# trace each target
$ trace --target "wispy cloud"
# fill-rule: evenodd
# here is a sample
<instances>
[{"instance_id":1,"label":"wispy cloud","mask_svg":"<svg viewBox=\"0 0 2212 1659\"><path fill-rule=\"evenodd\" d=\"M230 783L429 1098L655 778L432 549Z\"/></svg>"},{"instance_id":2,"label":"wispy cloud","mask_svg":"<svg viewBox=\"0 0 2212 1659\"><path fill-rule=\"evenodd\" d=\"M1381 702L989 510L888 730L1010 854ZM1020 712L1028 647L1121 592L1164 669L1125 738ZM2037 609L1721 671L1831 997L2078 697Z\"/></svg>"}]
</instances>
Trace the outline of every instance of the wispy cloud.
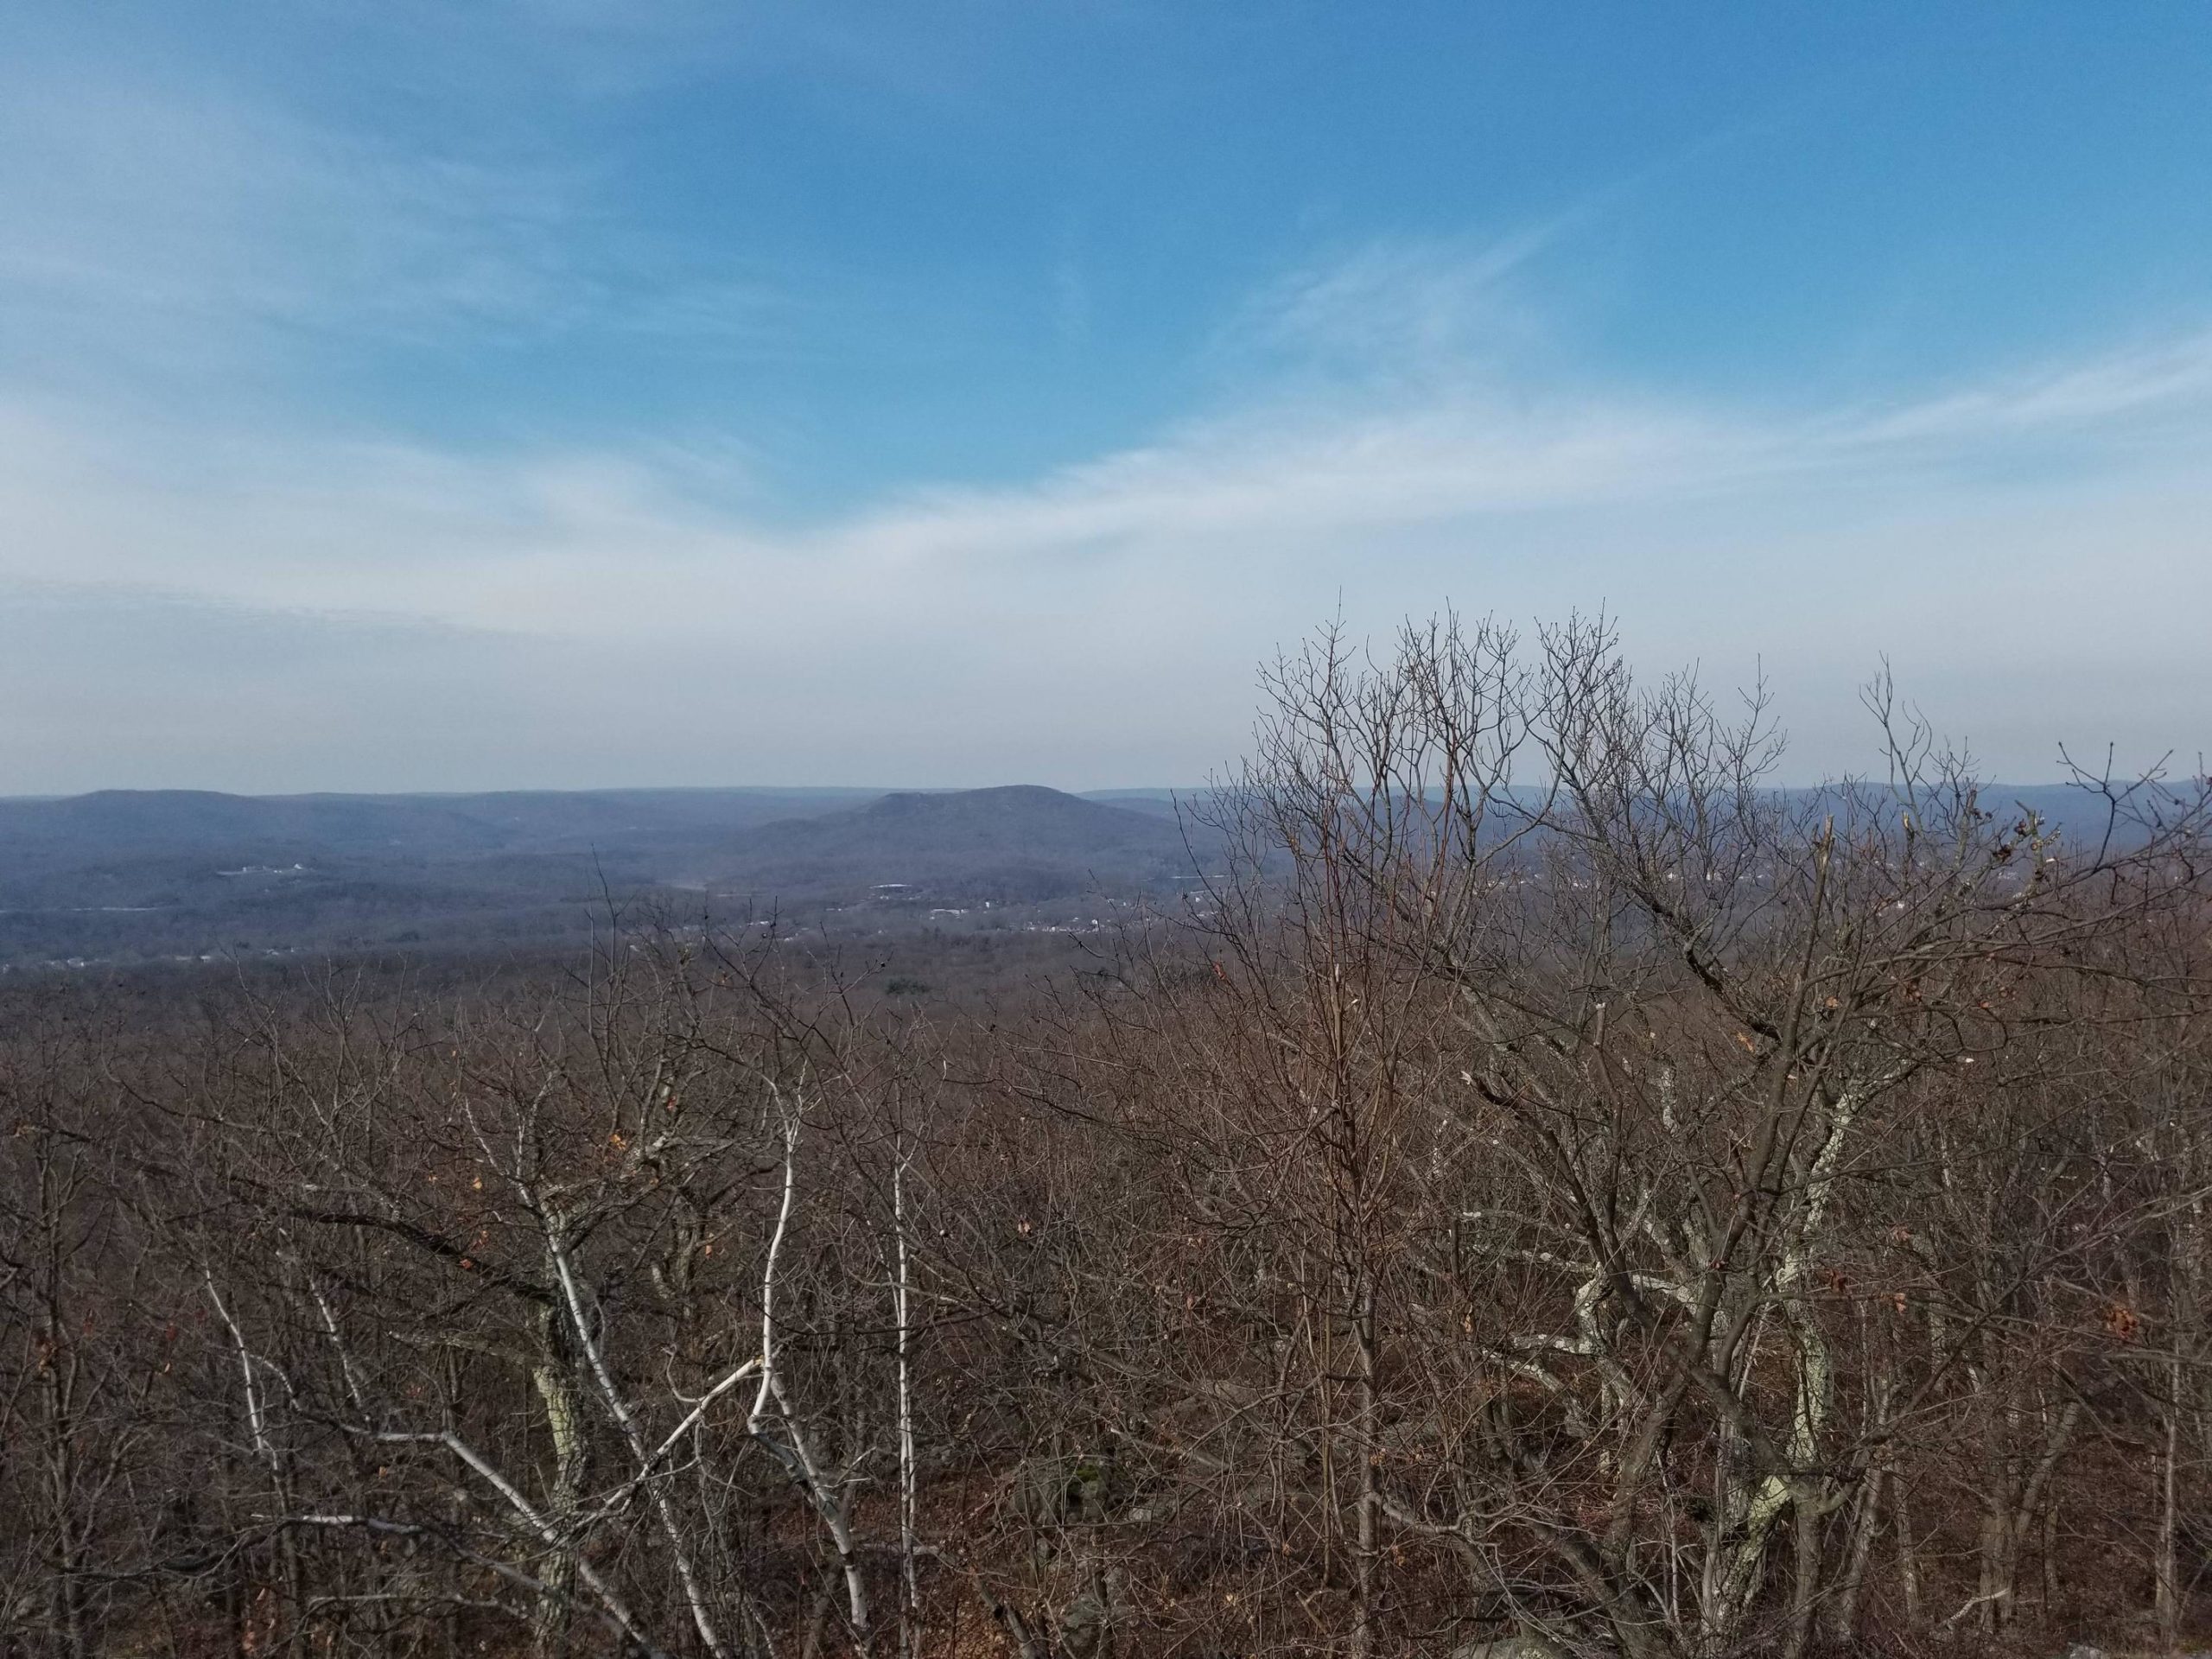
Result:
<instances>
[{"instance_id":1,"label":"wispy cloud","mask_svg":"<svg viewBox=\"0 0 2212 1659\"><path fill-rule=\"evenodd\" d=\"M772 528L743 505L760 488L747 452L653 451L473 458L402 445L206 433L185 440L32 404L0 411L0 511L15 575L152 587L276 607L404 613L462 625L548 632L678 629L772 594L797 609L887 576L921 587L1001 580L1009 568L1190 555L1264 569L1271 546L1328 542L1351 549L1393 532L1607 510L1681 511L1730 499L1756 505L1816 485L1872 517L1945 498L1944 471L2003 454L2023 439L2089 447L2115 423L2212 423L2212 350L2196 339L1866 410L1748 414L1643 397L1587 395L1537 411L1459 391L1409 407L1332 410L1306 400L1226 414L1010 489L936 488L805 529Z\"/></svg>"},{"instance_id":2,"label":"wispy cloud","mask_svg":"<svg viewBox=\"0 0 2212 1659\"><path fill-rule=\"evenodd\" d=\"M442 755L416 782L824 775L941 782L1029 774L1071 781L1192 776L1236 745L1249 708L1249 664L1338 604L1361 626L1449 599L1523 615L1611 601L1659 658L1764 648L1804 676L1916 650L2001 715L2006 653L2025 638L2076 676L2157 668L2212 706L2212 671L2185 628L2212 601L2212 492L2197 460L2212 439L2212 330L1917 378L1824 402L1778 384L1727 393L1594 359L1577 263L1746 130L1683 145L1529 225L1447 233L1446 194L1408 190L1404 226L1376 235L1376 204L1300 221L1338 237L1229 300L1262 220L1230 213L1192 267L1131 256L1118 207L1167 175L1067 165L1102 113L1073 109L1058 149L1001 156L985 92L1049 124L1028 54L917 18L861 27L810 8L685 0L324 0L310 11L250 0L236 16L29 29L0 61L0 790L130 779L337 785L372 751L405 783L405 735ZM1166 206L1195 217L1237 169Z\"/></svg>"},{"instance_id":3,"label":"wispy cloud","mask_svg":"<svg viewBox=\"0 0 2212 1659\"><path fill-rule=\"evenodd\" d=\"M1900 397L1886 404L1755 410L1617 387L1550 391L1535 399L1485 385L1479 361L1440 353L1425 396L1379 397L1366 387L1331 402L1301 386L1271 402L1186 426L1155 442L1067 468L1021 489L925 492L828 532L830 543L889 559L1047 557L1176 537L1331 534L1347 539L1400 525L1470 524L1501 515L1756 497L1808 486L1856 493L1865 512L1891 510L1903 493L1940 489L1944 476L2007 459L2031 442L2046 466L2094 476L2113 437L2152 428L2212 441L2212 333ZM1435 308L1427 269L1408 303L1411 324L1370 323L1391 345L1370 360L1388 364ZM1366 267L1359 278L1366 315L1390 309Z\"/></svg>"},{"instance_id":4,"label":"wispy cloud","mask_svg":"<svg viewBox=\"0 0 2212 1659\"><path fill-rule=\"evenodd\" d=\"M613 182L572 147L516 141L511 123L495 141L455 119L435 140L313 111L203 72L147 74L128 65L0 60L0 386L148 398L217 423L285 395L341 405L358 381L372 384L397 351L421 362L594 337L637 354L754 360L785 354L804 308L768 265L627 226Z\"/></svg>"},{"instance_id":5,"label":"wispy cloud","mask_svg":"<svg viewBox=\"0 0 2212 1659\"><path fill-rule=\"evenodd\" d=\"M1864 415L1845 425L1851 435L1866 445L1996 442L2014 435L2077 433L2179 418L2198 423L2212 411L2212 329L2164 340L2134 344L2082 360L2041 364L1986 378L1980 383L1906 401L1892 411Z\"/></svg>"},{"instance_id":6,"label":"wispy cloud","mask_svg":"<svg viewBox=\"0 0 2212 1659\"><path fill-rule=\"evenodd\" d=\"M2212 439L2212 334L2190 334L1838 407L1746 406L1675 390L1529 372L1557 323L1531 296L1561 232L1552 226L1488 245L1385 240L1268 284L1222 332L1217 405L1138 442L1011 486L910 490L794 524L774 507L772 465L742 442L652 441L476 453L227 418L150 420L82 387L0 386L1 607L45 607L44 645L10 670L46 734L0 753L25 787L67 777L63 732L114 727L143 705L167 753L206 767L257 697L300 709L295 742L246 782L304 782L319 732L344 753L373 751L397 709L448 745L435 776L452 781L558 781L564 741L603 757L571 762L595 777L696 776L699 745L730 746L705 776L823 776L804 760L834 750L846 775L914 780L1056 774L1054 755L1153 754L1124 777L1192 775L1236 744L1249 688L1244 665L1346 595L1369 622L1446 597L1522 612L1607 600L1661 618L1660 649L1703 652L1718 632L1817 662L1929 637L1879 582L1906 580L1923 607L2048 606L2093 657L2126 632L2119 595L2056 593L2050 572L2087 569L2102 528L2124 525L2162 566L2170 611L2212 600L2212 557L2190 564L2188 525L2212 493L2178 460L2115 507L2119 435ZM214 113L143 105L107 163L79 153L56 176L98 177L111 200L0 226L0 285L92 308L111 302L155 329L188 327L196 306L261 328L434 328L508 315L531 327L592 299L567 247L575 200L557 178L515 199L468 168L388 158ZM776 292L742 279L670 291L626 324L693 342L774 327ZM2044 487L2070 490L2028 539L2016 512L1976 484L1980 469L2032 454ZM1993 547L2031 544L2040 585L1987 588ZM1827 585L1840 531L1857 526L1853 586ZM1112 661L1116 695L1102 702L1069 655ZM54 687L74 677L100 687L73 723ZM149 225L156 258L137 259L111 226ZM0 197L28 190L20 162L0 162ZM188 703L207 729L188 742L173 715ZM203 645L261 640L219 665ZM130 664L185 664L159 685Z\"/></svg>"},{"instance_id":7,"label":"wispy cloud","mask_svg":"<svg viewBox=\"0 0 2212 1659\"><path fill-rule=\"evenodd\" d=\"M1509 358L1524 355L1547 324L1520 279L1571 227L1578 215L1568 214L1494 240L1395 238L1376 240L1298 268L1262 287L1228 321L1213 346L1216 355L1243 372L1295 375L1369 385L1464 379L1473 372L1495 371Z\"/></svg>"},{"instance_id":8,"label":"wispy cloud","mask_svg":"<svg viewBox=\"0 0 2212 1659\"><path fill-rule=\"evenodd\" d=\"M252 102L118 80L47 81L20 69L0 90L0 281L16 315L78 320L105 333L125 327L137 347L162 337L206 341L273 327L418 331L444 325L556 321L576 301L562 250L575 208L569 183L548 172L487 168L466 159L394 152L359 138L308 126Z\"/></svg>"}]
</instances>

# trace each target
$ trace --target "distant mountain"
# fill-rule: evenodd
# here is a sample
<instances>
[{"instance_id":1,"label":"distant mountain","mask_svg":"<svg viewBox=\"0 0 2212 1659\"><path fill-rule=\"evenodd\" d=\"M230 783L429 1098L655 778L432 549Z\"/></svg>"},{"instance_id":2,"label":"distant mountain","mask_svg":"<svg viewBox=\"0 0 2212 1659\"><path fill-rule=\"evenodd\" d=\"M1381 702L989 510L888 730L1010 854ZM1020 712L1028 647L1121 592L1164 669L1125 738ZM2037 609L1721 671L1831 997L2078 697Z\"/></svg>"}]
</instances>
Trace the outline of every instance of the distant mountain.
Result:
<instances>
[{"instance_id":1,"label":"distant mountain","mask_svg":"<svg viewBox=\"0 0 2212 1659\"><path fill-rule=\"evenodd\" d=\"M1173 821L1188 819L1192 808L1205 803L1213 792L1203 787L1176 790L1159 789L1085 791L1081 798Z\"/></svg>"},{"instance_id":2,"label":"distant mountain","mask_svg":"<svg viewBox=\"0 0 2212 1659\"><path fill-rule=\"evenodd\" d=\"M1092 891L1127 894L1190 880L1194 861L1180 829L1172 819L1032 785L957 791L894 793L857 809L760 827L738 838L715 869L710 886L769 899L855 897L888 888L921 897L1032 901Z\"/></svg>"},{"instance_id":3,"label":"distant mountain","mask_svg":"<svg viewBox=\"0 0 2212 1659\"><path fill-rule=\"evenodd\" d=\"M0 855L8 863L0 878L19 872L26 859L73 863L143 852L186 853L205 849L240 848L349 849L403 842L434 842L450 849L486 848L499 844L496 834L441 804L397 804L356 797L252 798L198 791L108 791L54 800L0 801Z\"/></svg>"},{"instance_id":4,"label":"distant mountain","mask_svg":"<svg viewBox=\"0 0 2212 1659\"><path fill-rule=\"evenodd\" d=\"M459 945L547 938L582 926L607 893L649 891L750 825L875 798L879 791L827 790L646 790L455 795L243 797L202 791L104 791L67 798L0 800L0 962L186 956L249 948L259 951L433 942Z\"/></svg>"},{"instance_id":5,"label":"distant mountain","mask_svg":"<svg viewBox=\"0 0 2212 1659\"><path fill-rule=\"evenodd\" d=\"M787 789L488 792L477 794L245 797L194 791L106 791L60 799L0 799L0 965L417 946L463 950L533 946L583 932L603 918L607 899L655 898L674 911L864 909L855 926L899 926L899 910L1027 906L1175 891L1220 859L1218 839L1185 810L1204 794L1122 790L1084 798L1034 785L945 791ZM2107 830L2102 802L2080 790L1989 785L1980 798L1993 814L2035 810L2071 844L2094 848ZM2169 810L2183 798L2169 789L2145 798ZM1813 807L1827 791L1788 791Z\"/></svg>"},{"instance_id":6,"label":"distant mountain","mask_svg":"<svg viewBox=\"0 0 2212 1659\"><path fill-rule=\"evenodd\" d=\"M0 799L0 893L29 876L142 857L208 855L244 863L356 855L442 860L497 854L582 853L599 849L622 855L655 847L705 845L743 826L875 798L878 791L830 790L641 790L597 791L525 791L452 795L250 797L194 791L110 791L59 799Z\"/></svg>"},{"instance_id":7,"label":"distant mountain","mask_svg":"<svg viewBox=\"0 0 2212 1659\"><path fill-rule=\"evenodd\" d=\"M553 938L589 926L607 899L657 893L676 908L738 901L762 907L979 901L1023 903L1106 891L1127 895L1187 880L1192 866L1165 793L1133 797L1129 808L1033 786L938 792L775 789L497 792L466 795L244 797L201 791L106 791L60 799L0 799L0 963L189 957L216 952L512 944Z\"/></svg>"}]
</instances>

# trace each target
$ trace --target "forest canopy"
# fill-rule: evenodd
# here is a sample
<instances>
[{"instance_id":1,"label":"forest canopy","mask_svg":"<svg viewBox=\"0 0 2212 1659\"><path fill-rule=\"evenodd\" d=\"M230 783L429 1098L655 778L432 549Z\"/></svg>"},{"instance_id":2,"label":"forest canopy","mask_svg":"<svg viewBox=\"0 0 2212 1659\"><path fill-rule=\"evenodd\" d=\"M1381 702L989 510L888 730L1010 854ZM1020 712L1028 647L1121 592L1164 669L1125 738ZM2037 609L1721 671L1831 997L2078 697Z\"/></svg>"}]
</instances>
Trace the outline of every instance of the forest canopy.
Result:
<instances>
[{"instance_id":1,"label":"forest canopy","mask_svg":"<svg viewBox=\"0 0 2212 1659\"><path fill-rule=\"evenodd\" d=\"M162 980L21 977L0 995L0 1649L41 1659L112 1654L851 1656L1697 1656L1999 1650L2069 1637L2173 1644L2207 1629L2212 1439L2205 1204L2212 1190L2207 799L2201 782L2082 773L2064 828L1993 792L1883 679L1866 696L1885 764L1866 779L1789 790L1766 701L1634 674L1602 622L1516 632L1446 616L1370 652L1331 631L1272 665L1249 757L1185 812L1201 873L1011 981L906 965L894 995L864 952L766 926L677 930L626 915L563 955L482 970L337 961Z\"/></svg>"}]
</instances>

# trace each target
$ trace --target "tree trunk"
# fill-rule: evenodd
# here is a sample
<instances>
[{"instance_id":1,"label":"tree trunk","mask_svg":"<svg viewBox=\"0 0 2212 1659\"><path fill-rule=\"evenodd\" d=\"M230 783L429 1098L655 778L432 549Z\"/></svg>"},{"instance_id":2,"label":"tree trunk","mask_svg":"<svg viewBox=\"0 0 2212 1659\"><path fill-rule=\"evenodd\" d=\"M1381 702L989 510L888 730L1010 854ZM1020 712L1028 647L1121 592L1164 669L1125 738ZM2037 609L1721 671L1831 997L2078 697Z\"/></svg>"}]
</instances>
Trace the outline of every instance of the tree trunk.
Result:
<instances>
[{"instance_id":1,"label":"tree trunk","mask_svg":"<svg viewBox=\"0 0 2212 1659\"><path fill-rule=\"evenodd\" d=\"M1354 1656L1364 1659L1374 1650L1374 1601L1377 1544L1378 1468L1376 1376L1377 1367L1376 1315L1372 1285L1362 1286L1356 1308L1357 1453L1360 1460L1356 1523Z\"/></svg>"},{"instance_id":2,"label":"tree trunk","mask_svg":"<svg viewBox=\"0 0 2212 1659\"><path fill-rule=\"evenodd\" d=\"M555 1456L553 1479L545 1506L546 1517L558 1526L571 1514L582 1491L588 1453L580 1399L575 1382L557 1360L549 1357L533 1369L533 1382L545 1411ZM550 1551L538 1576L545 1587L539 1594L532 1623L532 1650L538 1659L556 1659L564 1650L577 1563L575 1547L566 1545ZM550 1309L544 1315L544 1338L550 1348L558 1341L556 1323Z\"/></svg>"}]
</instances>

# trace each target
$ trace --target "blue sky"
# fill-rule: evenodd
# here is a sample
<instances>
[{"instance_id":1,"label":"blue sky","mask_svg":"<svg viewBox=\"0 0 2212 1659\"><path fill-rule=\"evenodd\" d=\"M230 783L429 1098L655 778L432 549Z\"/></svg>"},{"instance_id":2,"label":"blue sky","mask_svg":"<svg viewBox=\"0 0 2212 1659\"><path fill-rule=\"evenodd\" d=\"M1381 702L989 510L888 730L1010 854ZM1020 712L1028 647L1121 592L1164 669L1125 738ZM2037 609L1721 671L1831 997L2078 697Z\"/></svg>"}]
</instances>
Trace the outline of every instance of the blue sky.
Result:
<instances>
[{"instance_id":1,"label":"blue sky","mask_svg":"<svg viewBox=\"0 0 2212 1659\"><path fill-rule=\"evenodd\" d=\"M0 20L0 793L172 785L261 790L776 782L1131 784L1194 780L1235 756L1250 724L1255 662L1338 610L1361 632L1445 603L1529 621L1607 606L1643 664L1774 682L1803 778L1872 760L1853 688L1887 656L1929 716L2009 778L2051 776L2058 746L2194 763L2211 709L2212 12L2200 6L697 5L564 0L26 4Z\"/></svg>"}]
</instances>

